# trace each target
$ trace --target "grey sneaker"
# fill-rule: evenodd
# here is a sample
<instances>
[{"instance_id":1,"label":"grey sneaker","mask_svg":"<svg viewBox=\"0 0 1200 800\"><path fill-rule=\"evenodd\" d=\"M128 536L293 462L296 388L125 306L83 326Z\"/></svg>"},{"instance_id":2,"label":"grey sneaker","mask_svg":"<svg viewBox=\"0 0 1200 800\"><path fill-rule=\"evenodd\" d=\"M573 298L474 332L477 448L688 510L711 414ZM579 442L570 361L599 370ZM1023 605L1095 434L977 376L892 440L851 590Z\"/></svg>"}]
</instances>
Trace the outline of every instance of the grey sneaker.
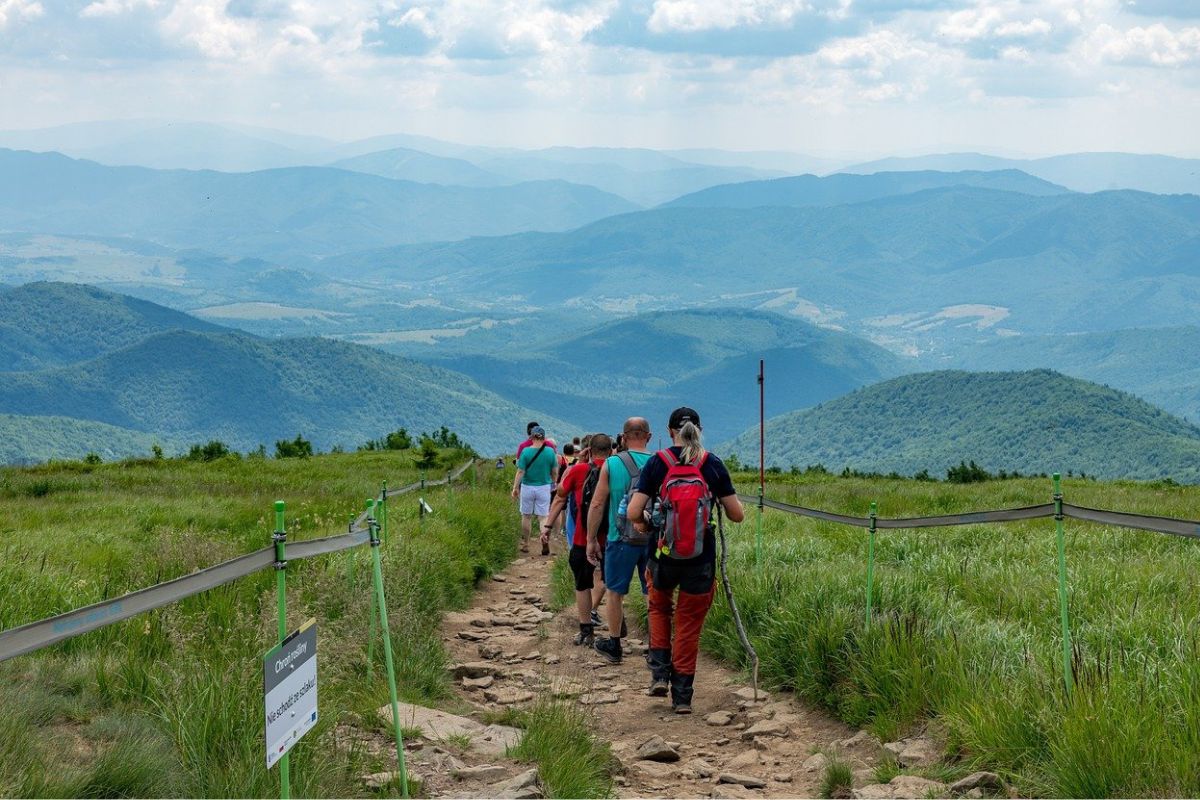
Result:
<instances>
[{"instance_id":1,"label":"grey sneaker","mask_svg":"<svg viewBox=\"0 0 1200 800\"><path fill-rule=\"evenodd\" d=\"M669 694L670 684L668 680L660 678L653 678L648 691L649 696L656 697L665 697Z\"/></svg>"}]
</instances>

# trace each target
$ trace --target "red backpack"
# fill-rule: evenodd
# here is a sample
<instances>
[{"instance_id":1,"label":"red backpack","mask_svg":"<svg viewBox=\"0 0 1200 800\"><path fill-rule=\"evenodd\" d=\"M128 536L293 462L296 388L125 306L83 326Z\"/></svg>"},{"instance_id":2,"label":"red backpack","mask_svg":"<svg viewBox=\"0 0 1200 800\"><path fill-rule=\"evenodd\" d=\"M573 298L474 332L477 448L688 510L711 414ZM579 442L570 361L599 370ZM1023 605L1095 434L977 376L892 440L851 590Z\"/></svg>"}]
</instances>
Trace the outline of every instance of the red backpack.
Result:
<instances>
[{"instance_id":1,"label":"red backpack","mask_svg":"<svg viewBox=\"0 0 1200 800\"><path fill-rule=\"evenodd\" d=\"M668 467L659 495L660 503L663 514L663 526L659 534L657 550L658 555L681 560L694 559L703 553L705 533L710 523L712 511L712 495L701 471L708 454L704 451L694 465L681 463L670 450L660 450L658 455Z\"/></svg>"}]
</instances>

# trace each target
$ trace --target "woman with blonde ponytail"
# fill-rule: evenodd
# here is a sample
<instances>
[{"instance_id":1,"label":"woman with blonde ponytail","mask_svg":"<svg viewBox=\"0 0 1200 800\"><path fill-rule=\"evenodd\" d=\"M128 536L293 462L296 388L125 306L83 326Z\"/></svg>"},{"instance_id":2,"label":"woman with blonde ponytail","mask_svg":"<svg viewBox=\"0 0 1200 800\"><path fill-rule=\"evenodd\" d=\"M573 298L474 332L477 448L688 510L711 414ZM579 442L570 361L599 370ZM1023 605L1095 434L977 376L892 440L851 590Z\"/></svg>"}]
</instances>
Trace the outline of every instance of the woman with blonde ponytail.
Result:
<instances>
[{"instance_id":1,"label":"woman with blonde ponytail","mask_svg":"<svg viewBox=\"0 0 1200 800\"><path fill-rule=\"evenodd\" d=\"M745 515L728 471L719 458L704 450L699 413L685 406L672 413L667 426L674 445L653 455L642 469L638 486L628 506L627 516L640 530L651 530L651 551L648 570L648 602L650 637L649 664L652 673L649 695L663 697L670 693L675 713L691 714L700 632L714 596L716 538L714 524L717 503L732 522L741 522Z\"/></svg>"}]
</instances>

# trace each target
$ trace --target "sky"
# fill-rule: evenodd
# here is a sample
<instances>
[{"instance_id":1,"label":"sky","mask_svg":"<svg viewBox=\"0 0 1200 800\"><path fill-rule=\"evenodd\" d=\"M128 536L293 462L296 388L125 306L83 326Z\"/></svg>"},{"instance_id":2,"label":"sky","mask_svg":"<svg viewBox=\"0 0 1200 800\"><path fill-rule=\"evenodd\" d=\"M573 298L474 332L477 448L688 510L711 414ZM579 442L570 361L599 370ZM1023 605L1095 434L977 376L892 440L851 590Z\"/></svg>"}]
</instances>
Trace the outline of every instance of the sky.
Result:
<instances>
[{"instance_id":1,"label":"sky","mask_svg":"<svg viewBox=\"0 0 1200 800\"><path fill-rule=\"evenodd\" d=\"M81 121L151 117L241 123L347 140L391 132L417 133L468 143L539 147L553 144L789 150L830 156L868 156L972 149L1013 156L1106 149L1200 157L1200 0L526 0L0 0L0 129L33 128Z\"/></svg>"}]
</instances>

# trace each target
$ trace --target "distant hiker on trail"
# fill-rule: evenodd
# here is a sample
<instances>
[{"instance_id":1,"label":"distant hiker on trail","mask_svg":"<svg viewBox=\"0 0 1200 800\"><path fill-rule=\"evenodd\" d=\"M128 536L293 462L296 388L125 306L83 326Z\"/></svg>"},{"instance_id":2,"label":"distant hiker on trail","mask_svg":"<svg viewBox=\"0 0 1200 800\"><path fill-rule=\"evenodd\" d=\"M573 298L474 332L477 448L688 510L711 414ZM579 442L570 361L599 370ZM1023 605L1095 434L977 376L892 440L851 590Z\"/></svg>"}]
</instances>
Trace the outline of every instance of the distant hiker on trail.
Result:
<instances>
[{"instance_id":1,"label":"distant hiker on trail","mask_svg":"<svg viewBox=\"0 0 1200 800\"><path fill-rule=\"evenodd\" d=\"M601 547L598 536L601 516L606 515L608 526L607 544L603 551L605 584L610 595L606 613L609 637L595 640L594 649L608 663L619 664L623 656L621 640L626 634L623 612L623 598L629 591L633 576L637 574L645 594L649 536L643 531L635 530L626 517L627 507L642 469L652 455L645 449L651 438L649 422L642 417L631 417L625 422L622 437L628 449L607 458L598 475L597 485L587 515L587 555L592 564L598 564L601 556Z\"/></svg>"},{"instance_id":2,"label":"distant hiker on trail","mask_svg":"<svg viewBox=\"0 0 1200 800\"><path fill-rule=\"evenodd\" d=\"M533 517L544 519L549 512L550 494L558 475L558 462L555 452L549 448L544 429L536 425L530 432L531 445L523 450L518 458L517 470L512 491L512 497L519 500L519 507L522 518L522 531L521 552L527 552ZM543 555L548 554L548 546L543 546Z\"/></svg>"},{"instance_id":3,"label":"distant hiker on trail","mask_svg":"<svg viewBox=\"0 0 1200 800\"><path fill-rule=\"evenodd\" d=\"M652 671L651 696L665 696L669 688L675 713L690 713L700 634L714 595L716 539L713 520L717 501L732 522L742 522L745 512L738 499L729 472L719 458L703 450L699 413L684 406L671 413L667 428L674 445L655 454L643 467L639 482L626 513L637 529L650 531L645 512L652 506L656 523L662 520L655 534L649 563L650 585L648 602L650 637L649 662Z\"/></svg>"},{"instance_id":4,"label":"distant hiker on trail","mask_svg":"<svg viewBox=\"0 0 1200 800\"><path fill-rule=\"evenodd\" d=\"M590 438L590 445L581 452L591 460L582 460L571 468L561 482L559 495L552 505L549 517L543 529L543 537L548 536L555 520L564 508L577 508L577 519L583 516L579 510L583 501L585 488L591 474L593 489L598 477L599 471L612 450L611 438L604 434L596 434ZM585 525L576 525L569 553L569 562L574 578L579 631L573 642L577 645L591 646L594 642L595 621L593 617L593 602L596 584L595 577L596 565L589 561L586 550L587 536Z\"/></svg>"}]
</instances>

